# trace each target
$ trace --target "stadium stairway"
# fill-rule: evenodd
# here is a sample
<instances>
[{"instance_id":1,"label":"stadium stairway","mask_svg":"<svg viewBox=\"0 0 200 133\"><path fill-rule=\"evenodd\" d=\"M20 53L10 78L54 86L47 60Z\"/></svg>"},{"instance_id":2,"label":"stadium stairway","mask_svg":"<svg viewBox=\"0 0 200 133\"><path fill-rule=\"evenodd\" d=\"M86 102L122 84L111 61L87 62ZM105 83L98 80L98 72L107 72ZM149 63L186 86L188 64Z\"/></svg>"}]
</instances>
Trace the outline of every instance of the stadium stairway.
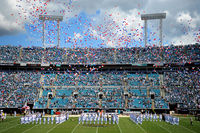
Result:
<instances>
[{"instance_id":1,"label":"stadium stairway","mask_svg":"<svg viewBox=\"0 0 200 133\"><path fill-rule=\"evenodd\" d=\"M43 86L42 85L42 88L40 88L39 97L40 99L42 97L43 93L43 88L42 90Z\"/></svg>"},{"instance_id":2,"label":"stadium stairway","mask_svg":"<svg viewBox=\"0 0 200 133\"><path fill-rule=\"evenodd\" d=\"M150 97L150 90L149 92L150 88L148 85L147 90L147 97Z\"/></svg>"},{"instance_id":3,"label":"stadium stairway","mask_svg":"<svg viewBox=\"0 0 200 133\"><path fill-rule=\"evenodd\" d=\"M99 108L102 108L102 99L99 99Z\"/></svg>"},{"instance_id":4,"label":"stadium stairway","mask_svg":"<svg viewBox=\"0 0 200 133\"><path fill-rule=\"evenodd\" d=\"M124 99L125 103L125 108L128 108L128 98L125 98L125 95L124 97L125 101Z\"/></svg>"},{"instance_id":5,"label":"stadium stairway","mask_svg":"<svg viewBox=\"0 0 200 133\"><path fill-rule=\"evenodd\" d=\"M40 81L39 81L41 85L44 85L44 79L45 75L41 74Z\"/></svg>"},{"instance_id":6,"label":"stadium stairway","mask_svg":"<svg viewBox=\"0 0 200 133\"><path fill-rule=\"evenodd\" d=\"M39 82L42 86L40 89L39 96L39 98L41 98L43 93L43 89L41 88L44 88L43 84L44 86L44 76L45 75L41 74L40 81Z\"/></svg>"},{"instance_id":7,"label":"stadium stairway","mask_svg":"<svg viewBox=\"0 0 200 133\"><path fill-rule=\"evenodd\" d=\"M160 87L159 86L160 90L161 97L165 97L165 90L161 87L163 86L164 78L162 74L159 75Z\"/></svg>"},{"instance_id":8,"label":"stadium stairway","mask_svg":"<svg viewBox=\"0 0 200 133\"><path fill-rule=\"evenodd\" d=\"M20 48L18 59L18 62L20 62L22 58L21 59L22 55L22 52L23 48Z\"/></svg>"},{"instance_id":9,"label":"stadium stairway","mask_svg":"<svg viewBox=\"0 0 200 133\"><path fill-rule=\"evenodd\" d=\"M58 74L56 74L55 77L55 81L57 81Z\"/></svg>"},{"instance_id":10,"label":"stadium stairway","mask_svg":"<svg viewBox=\"0 0 200 133\"><path fill-rule=\"evenodd\" d=\"M127 86L123 87L123 93L124 91L123 98L124 102L125 100L125 108L128 108L128 98L125 97L125 93L129 94L128 93L127 90Z\"/></svg>"},{"instance_id":11,"label":"stadium stairway","mask_svg":"<svg viewBox=\"0 0 200 133\"><path fill-rule=\"evenodd\" d=\"M155 108L155 103L154 99L151 99L152 103L152 108L151 106L153 113Z\"/></svg>"},{"instance_id":12,"label":"stadium stairway","mask_svg":"<svg viewBox=\"0 0 200 133\"><path fill-rule=\"evenodd\" d=\"M56 95L56 91L57 87L53 87L56 89L53 89L53 97L57 96Z\"/></svg>"},{"instance_id":13,"label":"stadium stairway","mask_svg":"<svg viewBox=\"0 0 200 133\"><path fill-rule=\"evenodd\" d=\"M47 103L47 107L45 108L49 108L50 103L51 99L48 99Z\"/></svg>"}]
</instances>

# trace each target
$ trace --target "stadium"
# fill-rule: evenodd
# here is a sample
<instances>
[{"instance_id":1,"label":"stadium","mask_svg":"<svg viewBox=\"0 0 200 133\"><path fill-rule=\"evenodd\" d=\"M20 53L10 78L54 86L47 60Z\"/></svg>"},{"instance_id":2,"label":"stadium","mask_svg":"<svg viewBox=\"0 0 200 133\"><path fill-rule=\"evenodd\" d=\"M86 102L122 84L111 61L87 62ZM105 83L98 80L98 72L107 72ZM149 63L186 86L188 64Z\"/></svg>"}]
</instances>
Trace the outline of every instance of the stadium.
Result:
<instances>
[{"instance_id":1,"label":"stadium","mask_svg":"<svg viewBox=\"0 0 200 133\"><path fill-rule=\"evenodd\" d=\"M200 44L195 42L193 44L181 45L163 45L163 22L167 17L168 13L162 13L146 14L140 14L140 18L144 25L143 30L144 46L118 47L61 47L62 43L60 30L62 30L61 21L64 21L62 15L38 15L36 20L41 22L41 31L40 46L7 45L1 44L0 47L0 111L0 133L33 133L37 132L56 133L90 133L94 132L99 133L155 133L159 132L168 133L198 133L200 129ZM147 21L158 19L160 21L159 30L158 45L154 46L149 46ZM56 21L57 25L57 32L56 46L46 46L45 21Z\"/></svg>"}]
</instances>

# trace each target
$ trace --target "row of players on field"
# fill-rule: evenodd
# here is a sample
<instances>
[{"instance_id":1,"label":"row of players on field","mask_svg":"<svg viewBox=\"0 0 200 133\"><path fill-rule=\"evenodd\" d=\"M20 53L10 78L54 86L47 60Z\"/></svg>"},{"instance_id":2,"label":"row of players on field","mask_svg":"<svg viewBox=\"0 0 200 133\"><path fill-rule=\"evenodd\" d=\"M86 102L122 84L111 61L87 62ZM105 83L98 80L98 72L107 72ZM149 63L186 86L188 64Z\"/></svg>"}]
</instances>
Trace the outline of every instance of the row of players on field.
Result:
<instances>
[{"instance_id":1,"label":"row of players on field","mask_svg":"<svg viewBox=\"0 0 200 133\"><path fill-rule=\"evenodd\" d=\"M107 121L110 124L119 124L119 118L117 114L112 114L102 113L101 115L96 113L82 113L79 118L79 124L97 124L107 124ZM43 116L39 113L35 114L31 114L21 117L20 120L21 124L43 124L41 123L46 124L58 124L63 122L69 119L69 115L68 113L64 113L60 115L53 117L54 116L46 117L41 117Z\"/></svg>"},{"instance_id":2,"label":"row of players on field","mask_svg":"<svg viewBox=\"0 0 200 133\"><path fill-rule=\"evenodd\" d=\"M97 113L82 113L78 119L80 125L81 123L84 124L119 124L119 118L117 114L115 113L101 113L103 114ZM65 112L55 117L51 116L52 117L43 117L42 118L42 114L38 113L35 114L35 113L24 116L20 118L21 124L31 124L29 123L36 124L41 124L43 120L43 124L55 124L53 123L57 124L62 123L67 120L69 119L69 114ZM155 114L151 114L147 113L143 114L140 113L139 115L137 114L132 113L131 115L130 113L130 119L137 124L142 124L142 122L146 120L153 121L162 121L163 119L162 115L160 113L159 117L155 112ZM167 114L165 115L164 116L164 120L169 123L175 125L179 125L179 118ZM44 116L44 113L43 115Z\"/></svg>"},{"instance_id":3,"label":"row of players on field","mask_svg":"<svg viewBox=\"0 0 200 133\"><path fill-rule=\"evenodd\" d=\"M144 113L146 114L138 114L140 115L136 114L132 113L131 115L130 113L130 118L134 123L139 124L143 124L141 123L145 120L150 121L158 121L158 117L156 113L154 114ZM179 125L179 118L177 117L172 116L168 114L165 114L164 117L165 122L167 122L173 125ZM161 113L159 116L159 121L162 121L163 119L163 117Z\"/></svg>"},{"instance_id":4,"label":"row of players on field","mask_svg":"<svg viewBox=\"0 0 200 133\"><path fill-rule=\"evenodd\" d=\"M48 117L41 117L43 116L39 113L34 114L36 113L32 114L31 114L21 117L20 119L20 123L23 124L32 124L30 123L35 124L42 124L43 121L43 124L51 124L49 123L53 124L56 123L54 124L59 124L64 122L69 119L69 114L67 113L63 113L57 116L53 117L54 116Z\"/></svg>"},{"instance_id":5,"label":"row of players on field","mask_svg":"<svg viewBox=\"0 0 200 133\"><path fill-rule=\"evenodd\" d=\"M112 124L119 124L119 119L118 115L114 113L110 114L106 113L102 113L100 116L100 113L82 113L79 118L78 120L80 125L82 122L82 124L86 123L84 124L109 124L107 123Z\"/></svg>"},{"instance_id":6,"label":"row of players on field","mask_svg":"<svg viewBox=\"0 0 200 133\"><path fill-rule=\"evenodd\" d=\"M3 110L0 110L0 118L2 121L6 119L7 115L6 111L4 114ZM14 111L14 117L16 117L16 111Z\"/></svg>"}]
</instances>

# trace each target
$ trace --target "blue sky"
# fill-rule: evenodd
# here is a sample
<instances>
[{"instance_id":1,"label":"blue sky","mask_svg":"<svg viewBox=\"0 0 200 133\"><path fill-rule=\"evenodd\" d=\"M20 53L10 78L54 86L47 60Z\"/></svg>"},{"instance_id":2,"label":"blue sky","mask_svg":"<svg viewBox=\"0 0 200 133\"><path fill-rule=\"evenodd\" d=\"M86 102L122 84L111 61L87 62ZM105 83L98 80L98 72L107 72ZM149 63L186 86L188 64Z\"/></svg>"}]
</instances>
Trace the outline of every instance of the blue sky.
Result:
<instances>
[{"instance_id":1,"label":"blue sky","mask_svg":"<svg viewBox=\"0 0 200 133\"><path fill-rule=\"evenodd\" d=\"M71 18L67 21L64 21L60 23L60 41L61 47L73 47L75 42L75 34L84 34L84 32L86 32L90 22L91 22L90 17L95 16L93 15L87 15L86 13L82 12L76 17ZM0 41L1 45L9 44L17 46L21 45L26 47L31 46L42 46L42 24L40 20L37 20L39 21L33 24L25 24L25 31L12 35L0 36ZM57 45L57 22L51 21L46 21L45 32L45 43L51 46ZM95 44L102 43L102 41L98 39L99 40L90 39L90 36L86 37L81 37L76 39L77 45L78 46L86 46L85 43L92 44L90 43ZM87 41L84 40L87 39ZM99 14L94 14L97 15Z\"/></svg>"},{"instance_id":2,"label":"blue sky","mask_svg":"<svg viewBox=\"0 0 200 133\"><path fill-rule=\"evenodd\" d=\"M19 46L19 45L27 47L32 46L42 46L42 26L41 21L38 20L39 15L43 14L54 15L59 15L64 17L64 19L60 24L60 43L61 47L121 47L144 46L144 22L140 20L141 14L163 12L167 13L167 18L163 22L163 44L172 45L170 44L179 45L184 45L199 42L200 38L200 9L195 5L200 4L199 0L194 0L191 2L186 1L176 6L177 11L173 7L175 3L180 3L180 0L167 0L169 1L161 0L126 0L122 1L118 0L99 0L95 1L89 0L18 0L2 0L0 7L0 45L12 45ZM57 39L56 22L52 22L46 22L45 33L45 40L46 46L53 46L57 44ZM153 46L159 44L159 21L148 21L148 45Z\"/></svg>"},{"instance_id":3,"label":"blue sky","mask_svg":"<svg viewBox=\"0 0 200 133\"><path fill-rule=\"evenodd\" d=\"M94 36L93 35L89 30L93 22L92 19L98 17L100 14L100 10L96 10L95 14L88 14L84 12L82 12L66 21L62 21L60 24L60 46L63 47L107 47L106 42L99 38ZM32 24L25 24L25 31L14 35L10 35L2 36L0 37L1 43L1 45L10 44L10 45L19 46L29 47L34 46L41 46L43 45L42 40L42 23L40 20L36 20L36 23ZM57 22L55 21L46 21L45 24L45 42L46 46L52 47L57 45ZM131 47L136 45L136 43L141 45L142 46L143 46L143 42L135 41L131 40L133 41L129 42L124 41L123 46L127 46ZM131 33L126 32L127 36L131 36ZM125 31L127 30L125 29L121 29ZM151 40L148 41L151 42Z\"/></svg>"}]
</instances>

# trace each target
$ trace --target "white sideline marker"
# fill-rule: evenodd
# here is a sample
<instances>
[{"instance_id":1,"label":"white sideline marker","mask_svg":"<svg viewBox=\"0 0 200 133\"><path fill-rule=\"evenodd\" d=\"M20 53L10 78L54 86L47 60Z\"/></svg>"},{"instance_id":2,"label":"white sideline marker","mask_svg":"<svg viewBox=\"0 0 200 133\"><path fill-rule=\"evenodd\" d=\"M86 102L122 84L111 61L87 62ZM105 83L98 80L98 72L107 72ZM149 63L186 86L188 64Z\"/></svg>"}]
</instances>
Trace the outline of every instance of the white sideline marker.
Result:
<instances>
[{"instance_id":1,"label":"white sideline marker","mask_svg":"<svg viewBox=\"0 0 200 133\"><path fill-rule=\"evenodd\" d=\"M170 133L172 132L170 131L166 128L162 126L160 126L160 125L156 123L156 125L157 125L165 130Z\"/></svg>"},{"instance_id":2,"label":"white sideline marker","mask_svg":"<svg viewBox=\"0 0 200 133\"><path fill-rule=\"evenodd\" d=\"M135 124L140 127L140 130L141 128L143 132L147 133L144 128L142 128L139 124Z\"/></svg>"},{"instance_id":3,"label":"white sideline marker","mask_svg":"<svg viewBox=\"0 0 200 133\"><path fill-rule=\"evenodd\" d=\"M58 124L52 128L47 131L47 133L48 133L58 126L58 125L62 124L60 123Z\"/></svg>"},{"instance_id":4,"label":"white sideline marker","mask_svg":"<svg viewBox=\"0 0 200 133\"><path fill-rule=\"evenodd\" d=\"M30 130L36 126L37 126L39 125L34 125L34 126L22 132L23 133L24 133Z\"/></svg>"},{"instance_id":5,"label":"white sideline marker","mask_svg":"<svg viewBox=\"0 0 200 133\"><path fill-rule=\"evenodd\" d=\"M73 129L71 133L73 133L79 125L78 123L74 129Z\"/></svg>"},{"instance_id":6,"label":"white sideline marker","mask_svg":"<svg viewBox=\"0 0 200 133\"><path fill-rule=\"evenodd\" d=\"M180 125L178 125L184 128L193 133L198 133L184 126Z\"/></svg>"},{"instance_id":7,"label":"white sideline marker","mask_svg":"<svg viewBox=\"0 0 200 133\"><path fill-rule=\"evenodd\" d=\"M120 131L120 133L122 133L122 131L118 123L117 125Z\"/></svg>"},{"instance_id":8,"label":"white sideline marker","mask_svg":"<svg viewBox=\"0 0 200 133\"><path fill-rule=\"evenodd\" d=\"M98 133L98 127L97 125L96 133Z\"/></svg>"},{"instance_id":9,"label":"white sideline marker","mask_svg":"<svg viewBox=\"0 0 200 133\"><path fill-rule=\"evenodd\" d=\"M9 127L11 128L7 128L5 129L0 131L1 132L3 132L10 129L19 125L21 124L18 124L14 126Z\"/></svg>"}]
</instances>

